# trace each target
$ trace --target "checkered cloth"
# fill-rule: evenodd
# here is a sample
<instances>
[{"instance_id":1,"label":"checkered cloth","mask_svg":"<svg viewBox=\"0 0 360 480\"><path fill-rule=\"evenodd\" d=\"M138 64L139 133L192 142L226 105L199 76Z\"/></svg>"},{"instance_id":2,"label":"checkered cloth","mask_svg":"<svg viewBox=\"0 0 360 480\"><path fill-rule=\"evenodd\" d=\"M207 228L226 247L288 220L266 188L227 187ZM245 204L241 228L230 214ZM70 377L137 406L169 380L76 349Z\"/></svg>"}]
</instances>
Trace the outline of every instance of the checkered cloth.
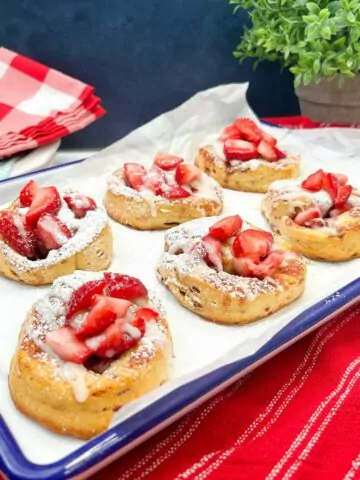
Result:
<instances>
[{"instance_id":1,"label":"checkered cloth","mask_svg":"<svg viewBox=\"0 0 360 480\"><path fill-rule=\"evenodd\" d=\"M94 95L94 88L53 69L4 48L0 48L0 158L8 157L22 151L33 149L39 146L86 127L106 112L100 105L100 99Z\"/></svg>"}]
</instances>

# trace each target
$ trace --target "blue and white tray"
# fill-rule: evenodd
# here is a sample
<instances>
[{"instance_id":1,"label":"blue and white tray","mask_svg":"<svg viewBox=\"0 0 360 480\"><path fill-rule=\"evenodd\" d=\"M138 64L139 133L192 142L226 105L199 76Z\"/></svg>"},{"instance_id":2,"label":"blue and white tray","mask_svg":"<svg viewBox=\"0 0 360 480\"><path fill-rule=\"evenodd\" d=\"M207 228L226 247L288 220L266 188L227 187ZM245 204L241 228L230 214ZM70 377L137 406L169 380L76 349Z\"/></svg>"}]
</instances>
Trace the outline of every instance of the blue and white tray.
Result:
<instances>
[{"instance_id":1,"label":"blue and white tray","mask_svg":"<svg viewBox=\"0 0 360 480\"><path fill-rule=\"evenodd\" d=\"M15 349L20 326L33 302L45 292L47 287L30 287L0 278L1 306L3 314L0 351L0 468L8 478L20 480L59 480L71 478L85 478L126 452L248 372L358 300L360 296L359 260L337 264L310 262L306 291L301 299L266 319L246 326L220 326L205 321L178 305L166 289L155 279L154 268L163 247L163 232L140 232L112 223L115 242L115 257L111 269L138 276L162 298L167 311L174 342L175 357L173 367L173 378L170 382L119 411L108 431L87 443L54 434L21 415L12 405L7 386L7 375L11 356ZM202 92L177 109L156 119L114 145L84 162L34 174L39 183L77 186L101 203L104 192L106 175L125 161L142 161L149 164L154 153L161 149L184 155L189 163L193 159L199 144L237 116L252 115L245 103L245 85L230 85ZM350 148L346 132L323 132L320 139L316 133L272 130L285 144L302 154L304 176L320 167L333 171L341 171L348 174L353 181L359 177L360 161L356 137L350 139L354 148ZM253 223L266 228L266 224L259 211L261 195L226 191L224 215L237 213ZM11 201L29 177L23 176L0 184L0 204Z\"/></svg>"}]
</instances>

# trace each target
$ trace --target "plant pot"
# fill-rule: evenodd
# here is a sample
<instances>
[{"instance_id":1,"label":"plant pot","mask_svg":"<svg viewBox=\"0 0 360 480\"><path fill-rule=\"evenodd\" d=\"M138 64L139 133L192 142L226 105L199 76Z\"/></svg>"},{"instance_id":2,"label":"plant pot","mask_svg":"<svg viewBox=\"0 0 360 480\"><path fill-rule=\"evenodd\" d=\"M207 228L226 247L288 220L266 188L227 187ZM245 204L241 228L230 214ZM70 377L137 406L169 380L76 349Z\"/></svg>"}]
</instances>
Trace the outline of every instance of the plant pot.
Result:
<instances>
[{"instance_id":1,"label":"plant pot","mask_svg":"<svg viewBox=\"0 0 360 480\"><path fill-rule=\"evenodd\" d=\"M355 77L348 79L347 78L342 88L338 85L338 79L330 80L324 80L318 84L312 83L307 86L301 86L295 89L300 105L301 113L306 116L317 122L334 123L360 124L360 74Z\"/></svg>"}]
</instances>

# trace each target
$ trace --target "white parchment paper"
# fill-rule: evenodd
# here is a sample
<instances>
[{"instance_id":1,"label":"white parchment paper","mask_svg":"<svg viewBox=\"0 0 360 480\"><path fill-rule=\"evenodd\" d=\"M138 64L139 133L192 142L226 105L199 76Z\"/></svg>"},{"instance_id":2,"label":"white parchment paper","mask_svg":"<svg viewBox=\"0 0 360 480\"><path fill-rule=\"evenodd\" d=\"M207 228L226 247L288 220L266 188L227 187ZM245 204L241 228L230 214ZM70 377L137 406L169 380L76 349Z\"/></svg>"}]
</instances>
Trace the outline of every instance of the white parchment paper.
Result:
<instances>
[{"instance_id":1,"label":"white parchment paper","mask_svg":"<svg viewBox=\"0 0 360 480\"><path fill-rule=\"evenodd\" d=\"M114 419L114 423L118 423L174 388L215 368L246 356L256 351L293 318L314 303L331 294L336 298L336 291L359 276L360 260L339 264L310 262L306 290L302 298L279 312L265 319L246 326L219 326L203 320L180 306L156 279L154 269L163 247L164 232L139 232L112 222L115 252L111 270L137 276L162 299L167 311L174 342L173 379L167 384L121 410ZM78 166L47 173L37 177L40 183L72 186L82 190L101 202L104 194L107 176L124 162L142 162L146 165L151 165L154 154L160 150L179 154L192 163L199 146L214 138L224 126L238 116L254 116L246 102L245 96L247 84L233 84L215 88L199 93L178 108L157 118ZM36 299L43 295L48 287L29 287L0 277L1 319L0 377L0 411L26 456L33 462L43 464L59 460L83 444L79 441L54 434L18 413L12 404L8 391L7 380L10 360L16 346L18 332L28 310ZM281 145L300 154L302 158L302 174L306 175L321 167L330 171L347 173L350 178L350 183L360 185L360 132L356 130L334 129L303 131L291 131L265 127L277 137ZM261 195L226 190L224 215L238 213L245 219L261 227L268 228L259 211ZM4 203L11 201L25 182L20 180L0 187L0 201Z\"/></svg>"}]
</instances>

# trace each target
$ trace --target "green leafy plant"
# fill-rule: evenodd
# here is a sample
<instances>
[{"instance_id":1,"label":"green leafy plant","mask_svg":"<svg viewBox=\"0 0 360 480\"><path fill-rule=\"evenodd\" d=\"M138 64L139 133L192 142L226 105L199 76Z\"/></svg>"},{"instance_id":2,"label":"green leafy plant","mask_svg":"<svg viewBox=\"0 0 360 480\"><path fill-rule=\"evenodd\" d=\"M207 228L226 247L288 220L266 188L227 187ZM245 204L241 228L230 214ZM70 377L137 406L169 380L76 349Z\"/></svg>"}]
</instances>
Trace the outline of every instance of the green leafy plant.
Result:
<instances>
[{"instance_id":1,"label":"green leafy plant","mask_svg":"<svg viewBox=\"0 0 360 480\"><path fill-rule=\"evenodd\" d=\"M283 67L288 67L295 76L295 86L307 85L312 81L319 83L322 79L338 77L341 84L347 77L354 77L360 69L360 0L319 0L315 2L304 0L230 0L230 4L235 5L234 11L241 9L247 9L251 22L251 26L245 28L241 41L233 55L241 61L250 57L256 58L255 66L261 60L280 61Z\"/></svg>"}]
</instances>

